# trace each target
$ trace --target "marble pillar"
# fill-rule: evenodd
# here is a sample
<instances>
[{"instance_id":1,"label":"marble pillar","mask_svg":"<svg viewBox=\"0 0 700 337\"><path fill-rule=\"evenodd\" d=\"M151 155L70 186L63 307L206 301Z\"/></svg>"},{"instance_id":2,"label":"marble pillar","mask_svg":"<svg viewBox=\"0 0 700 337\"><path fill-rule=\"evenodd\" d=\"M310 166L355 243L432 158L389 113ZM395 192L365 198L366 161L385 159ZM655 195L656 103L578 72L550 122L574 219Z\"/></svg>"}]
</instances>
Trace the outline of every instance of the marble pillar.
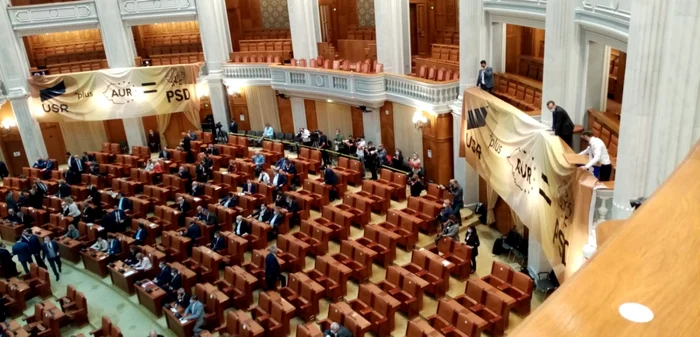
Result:
<instances>
[{"instance_id":1,"label":"marble pillar","mask_svg":"<svg viewBox=\"0 0 700 337\"><path fill-rule=\"evenodd\" d=\"M214 121L222 124L224 130L228 133L230 121L230 117L227 93L222 82L223 78L223 64L228 61L228 53L229 49L226 42L229 37L229 28L219 16L225 15L225 0L198 0L197 4L198 18L203 50L208 72L205 79L209 89L209 95Z\"/></svg>"},{"instance_id":2,"label":"marble pillar","mask_svg":"<svg viewBox=\"0 0 700 337\"><path fill-rule=\"evenodd\" d=\"M27 96L16 96L14 97L8 97L12 107L27 158L30 165L38 160L38 158L48 158L48 153L46 147L39 124L31 113ZM13 154L7 154L11 156Z\"/></svg>"},{"instance_id":3,"label":"marble pillar","mask_svg":"<svg viewBox=\"0 0 700 337\"><path fill-rule=\"evenodd\" d=\"M587 51L587 62L584 64L586 76L585 97L583 109L587 109L591 108L602 111L604 102L607 98L607 90L610 50L605 44L589 41L586 47ZM574 123L583 125L584 119L584 115L576 116L581 118L575 118Z\"/></svg>"},{"instance_id":4,"label":"marble pillar","mask_svg":"<svg viewBox=\"0 0 700 337\"><path fill-rule=\"evenodd\" d=\"M494 72L505 72L506 42L506 32L505 30L506 24L498 22L500 23L494 23L490 25L491 32L491 65Z\"/></svg>"},{"instance_id":5,"label":"marble pillar","mask_svg":"<svg viewBox=\"0 0 700 337\"><path fill-rule=\"evenodd\" d=\"M411 72L410 30L409 2L405 0L382 0L380 1L374 1L375 11L377 55L378 63L384 64L384 72L400 74L407 74Z\"/></svg>"},{"instance_id":6,"label":"marble pillar","mask_svg":"<svg viewBox=\"0 0 700 337\"><path fill-rule=\"evenodd\" d=\"M287 1L288 7L293 50L295 59L309 59L318 57L318 44L322 39L321 31L319 9L318 0L294 0Z\"/></svg>"},{"instance_id":7,"label":"marble pillar","mask_svg":"<svg viewBox=\"0 0 700 337\"><path fill-rule=\"evenodd\" d=\"M546 106L546 102L552 100L558 105L567 110L572 120L579 120L578 116L586 113L578 109L579 85L582 81L579 73L580 39L580 27L575 21L575 9L579 1L548 1L546 8L544 66L542 89L543 94L541 112L541 122L546 125L552 125L551 113Z\"/></svg>"},{"instance_id":8,"label":"marble pillar","mask_svg":"<svg viewBox=\"0 0 700 337\"><path fill-rule=\"evenodd\" d=\"M380 119L381 107L379 108L375 108L370 111L362 113L363 128L364 132L364 136L367 141L371 141L377 146L382 143L381 134L381 121Z\"/></svg>"},{"instance_id":9,"label":"marble pillar","mask_svg":"<svg viewBox=\"0 0 700 337\"><path fill-rule=\"evenodd\" d=\"M96 1L95 3L99 20L100 30L106 57L110 68L126 68L135 66L136 50L133 36L131 28L121 19L119 1Z\"/></svg>"},{"instance_id":10,"label":"marble pillar","mask_svg":"<svg viewBox=\"0 0 700 337\"><path fill-rule=\"evenodd\" d=\"M613 218L627 218L631 213L629 200L639 197L648 197L662 184L685 157L700 135L700 74L697 70L697 61L700 57L700 7L696 0L632 1L632 12L629 33L624 93L613 201Z\"/></svg>"},{"instance_id":11,"label":"marble pillar","mask_svg":"<svg viewBox=\"0 0 700 337\"><path fill-rule=\"evenodd\" d=\"M147 146L147 140L144 128L143 121L141 117L136 117L134 118L129 118L123 119L123 123L127 140L129 146Z\"/></svg>"},{"instance_id":12,"label":"marble pillar","mask_svg":"<svg viewBox=\"0 0 700 337\"><path fill-rule=\"evenodd\" d=\"M305 106L305 102L303 98L297 97L291 97L290 99L292 111L293 123L295 131L302 127L307 127L307 123Z\"/></svg>"}]
</instances>

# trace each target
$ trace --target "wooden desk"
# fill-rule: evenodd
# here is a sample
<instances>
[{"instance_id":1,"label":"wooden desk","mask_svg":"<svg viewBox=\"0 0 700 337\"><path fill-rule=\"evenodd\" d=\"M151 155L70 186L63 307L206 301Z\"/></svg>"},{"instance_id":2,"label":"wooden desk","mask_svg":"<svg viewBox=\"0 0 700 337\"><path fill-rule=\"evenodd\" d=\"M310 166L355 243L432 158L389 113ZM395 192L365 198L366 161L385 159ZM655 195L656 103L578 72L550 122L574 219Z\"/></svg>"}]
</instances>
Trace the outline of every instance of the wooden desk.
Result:
<instances>
[{"instance_id":1,"label":"wooden desk","mask_svg":"<svg viewBox=\"0 0 700 337\"><path fill-rule=\"evenodd\" d=\"M68 324L67 317L63 311L52 302L50 300L46 300L41 303L44 307L44 313L47 314L47 313L51 314L53 320L57 321L59 326L64 326Z\"/></svg>"},{"instance_id":2,"label":"wooden desk","mask_svg":"<svg viewBox=\"0 0 700 337\"><path fill-rule=\"evenodd\" d=\"M139 272L125 264L123 261L116 261L112 266L108 266L109 270L110 278L113 284L131 296L135 291L134 282L135 282ZM122 269L123 273L119 271Z\"/></svg>"},{"instance_id":3,"label":"wooden desk","mask_svg":"<svg viewBox=\"0 0 700 337\"><path fill-rule=\"evenodd\" d=\"M175 308L171 309L165 309L166 320L168 328L172 331L179 337L193 337L193 330L196 320L187 320L185 323L175 316L173 309L180 314L184 313L184 308L178 306L176 310Z\"/></svg>"},{"instance_id":4,"label":"wooden desk","mask_svg":"<svg viewBox=\"0 0 700 337\"><path fill-rule=\"evenodd\" d=\"M192 289L195 285L197 280L197 274L179 262L174 262L170 264L172 268L176 269L180 272L182 280L182 287L190 294Z\"/></svg>"},{"instance_id":5,"label":"wooden desk","mask_svg":"<svg viewBox=\"0 0 700 337\"><path fill-rule=\"evenodd\" d=\"M344 315L351 317L355 320L356 325L359 331L368 331L371 325L369 321L368 321L362 316L353 310L347 302L340 301L334 303L340 310Z\"/></svg>"},{"instance_id":6,"label":"wooden desk","mask_svg":"<svg viewBox=\"0 0 700 337\"><path fill-rule=\"evenodd\" d=\"M12 223L2 220L0 223L0 235L2 239L6 241L15 242L17 238L21 235L24 229L24 225L13 225Z\"/></svg>"},{"instance_id":7,"label":"wooden desk","mask_svg":"<svg viewBox=\"0 0 700 337\"><path fill-rule=\"evenodd\" d=\"M138 299L140 304L144 306L152 313L158 317L163 316L162 309L165 299L167 295L165 291L157 286L156 284L150 281L148 281L139 285L135 285L136 290ZM152 292L147 292L147 289Z\"/></svg>"},{"instance_id":8,"label":"wooden desk","mask_svg":"<svg viewBox=\"0 0 700 337\"><path fill-rule=\"evenodd\" d=\"M63 259L76 263L80 262L80 251L82 244L80 241L72 239L66 237L62 239L55 241L58 243L59 249L60 254Z\"/></svg>"},{"instance_id":9,"label":"wooden desk","mask_svg":"<svg viewBox=\"0 0 700 337\"><path fill-rule=\"evenodd\" d=\"M107 264L109 256L106 252L101 252L90 249L80 253L84 265L86 269L101 277L102 278L106 277L108 273L107 268ZM91 256L94 254L96 256Z\"/></svg>"},{"instance_id":10,"label":"wooden desk","mask_svg":"<svg viewBox=\"0 0 700 337\"><path fill-rule=\"evenodd\" d=\"M11 332L13 337L29 337L30 335L25 331L20 323L15 320L12 320L8 322L10 323L0 323L5 329L7 332Z\"/></svg>"},{"instance_id":11,"label":"wooden desk","mask_svg":"<svg viewBox=\"0 0 700 337\"><path fill-rule=\"evenodd\" d=\"M32 228L31 226L31 232L39 237L41 243L42 241L43 243L44 237L52 237L53 233L52 232L41 228L37 226L33 226Z\"/></svg>"},{"instance_id":12,"label":"wooden desk","mask_svg":"<svg viewBox=\"0 0 700 337\"><path fill-rule=\"evenodd\" d=\"M16 297L15 299L18 303L22 311L26 310L27 306L26 305L27 294L29 293L30 289L29 285L25 282L17 277L13 277L8 280L8 286L16 289Z\"/></svg>"}]
</instances>

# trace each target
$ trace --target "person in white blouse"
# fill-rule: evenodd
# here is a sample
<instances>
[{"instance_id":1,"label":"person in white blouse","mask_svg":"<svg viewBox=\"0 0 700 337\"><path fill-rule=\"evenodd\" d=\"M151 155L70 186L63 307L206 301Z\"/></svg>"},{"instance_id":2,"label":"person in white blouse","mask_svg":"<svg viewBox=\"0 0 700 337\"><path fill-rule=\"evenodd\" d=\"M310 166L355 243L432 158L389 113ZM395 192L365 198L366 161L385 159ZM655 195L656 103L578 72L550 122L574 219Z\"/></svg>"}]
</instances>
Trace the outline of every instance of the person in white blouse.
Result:
<instances>
[{"instance_id":1,"label":"person in white blouse","mask_svg":"<svg viewBox=\"0 0 700 337\"><path fill-rule=\"evenodd\" d=\"M594 137L592 132L586 131L582 133L582 138L589 143L589 146L583 151L578 154L589 155L589 161L583 168L587 170L600 163L599 175L598 176L600 181L609 181L612 171L612 167L608 151L604 142L600 138Z\"/></svg>"},{"instance_id":2,"label":"person in white blouse","mask_svg":"<svg viewBox=\"0 0 700 337\"><path fill-rule=\"evenodd\" d=\"M149 258L145 255L139 252L136 256L137 260L139 260L139 261L133 268L140 271L148 270L152 268L152 264Z\"/></svg>"},{"instance_id":3,"label":"person in white blouse","mask_svg":"<svg viewBox=\"0 0 700 337\"><path fill-rule=\"evenodd\" d=\"M152 159L148 159L147 166L146 164L145 171L152 172L155 166L155 161Z\"/></svg>"},{"instance_id":4,"label":"person in white blouse","mask_svg":"<svg viewBox=\"0 0 700 337\"><path fill-rule=\"evenodd\" d=\"M63 215L65 216L69 216L75 218L80 217L81 213L77 205L72 199L71 197L65 197L63 204L62 202Z\"/></svg>"},{"instance_id":5,"label":"person in white blouse","mask_svg":"<svg viewBox=\"0 0 700 337\"><path fill-rule=\"evenodd\" d=\"M108 247L107 243L105 239L99 236L97 240L90 248L94 250L105 252L107 251Z\"/></svg>"},{"instance_id":6,"label":"person in white blouse","mask_svg":"<svg viewBox=\"0 0 700 337\"><path fill-rule=\"evenodd\" d=\"M258 178L260 183L261 182L262 182L267 185L270 185L270 177L268 173L264 170L262 170Z\"/></svg>"}]
</instances>

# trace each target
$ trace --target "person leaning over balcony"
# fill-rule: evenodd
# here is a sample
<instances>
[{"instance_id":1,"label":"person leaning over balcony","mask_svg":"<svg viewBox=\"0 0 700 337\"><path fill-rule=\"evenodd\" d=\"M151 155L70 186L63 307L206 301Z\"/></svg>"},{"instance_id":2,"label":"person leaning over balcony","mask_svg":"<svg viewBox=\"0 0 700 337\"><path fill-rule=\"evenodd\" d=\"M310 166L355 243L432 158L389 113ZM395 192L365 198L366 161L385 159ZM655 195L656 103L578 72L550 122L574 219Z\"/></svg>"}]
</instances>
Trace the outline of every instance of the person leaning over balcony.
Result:
<instances>
[{"instance_id":1,"label":"person leaning over balcony","mask_svg":"<svg viewBox=\"0 0 700 337\"><path fill-rule=\"evenodd\" d=\"M589 155L589 162L584 166L581 167L587 170L599 163L601 165L597 175L600 181L609 181L612 173L612 167L608 151L605 144L601 139L594 136L592 132L586 131L582 133L582 138L588 142L589 146L583 151L578 154ZM594 175L596 170L594 169Z\"/></svg>"},{"instance_id":2,"label":"person leaning over balcony","mask_svg":"<svg viewBox=\"0 0 700 337\"><path fill-rule=\"evenodd\" d=\"M480 62L481 68L479 69L476 86L492 94L493 86L493 69L487 66L485 59Z\"/></svg>"},{"instance_id":3,"label":"person leaning over balcony","mask_svg":"<svg viewBox=\"0 0 700 337\"><path fill-rule=\"evenodd\" d=\"M559 137L571 148L573 148L573 133L575 125L574 124L565 110L559 106L556 105L554 101L547 101L547 107L552 113L552 118L553 122L552 129L555 135Z\"/></svg>"}]
</instances>

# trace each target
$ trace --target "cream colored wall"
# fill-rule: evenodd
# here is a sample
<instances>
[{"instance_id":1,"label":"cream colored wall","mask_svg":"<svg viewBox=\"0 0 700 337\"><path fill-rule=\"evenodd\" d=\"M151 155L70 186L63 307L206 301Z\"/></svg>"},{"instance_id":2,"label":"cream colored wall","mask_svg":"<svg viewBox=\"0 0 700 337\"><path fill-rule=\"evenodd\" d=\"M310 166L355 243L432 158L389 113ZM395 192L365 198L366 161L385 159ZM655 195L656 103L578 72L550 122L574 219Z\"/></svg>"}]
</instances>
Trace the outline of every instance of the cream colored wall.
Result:
<instances>
[{"instance_id":1,"label":"cream colored wall","mask_svg":"<svg viewBox=\"0 0 700 337\"><path fill-rule=\"evenodd\" d=\"M415 128L412 119L415 112L416 108L396 103L393 103L393 110L395 146L396 149L401 149L406 159L414 153L417 153L419 157L423 161L423 138L421 130Z\"/></svg>"},{"instance_id":2,"label":"cream colored wall","mask_svg":"<svg viewBox=\"0 0 700 337\"><path fill-rule=\"evenodd\" d=\"M335 130L340 129L343 136L346 137L352 134L352 119L351 106L342 104L332 103L325 101L316 101L316 109L318 129L331 136L335 136Z\"/></svg>"}]
</instances>

